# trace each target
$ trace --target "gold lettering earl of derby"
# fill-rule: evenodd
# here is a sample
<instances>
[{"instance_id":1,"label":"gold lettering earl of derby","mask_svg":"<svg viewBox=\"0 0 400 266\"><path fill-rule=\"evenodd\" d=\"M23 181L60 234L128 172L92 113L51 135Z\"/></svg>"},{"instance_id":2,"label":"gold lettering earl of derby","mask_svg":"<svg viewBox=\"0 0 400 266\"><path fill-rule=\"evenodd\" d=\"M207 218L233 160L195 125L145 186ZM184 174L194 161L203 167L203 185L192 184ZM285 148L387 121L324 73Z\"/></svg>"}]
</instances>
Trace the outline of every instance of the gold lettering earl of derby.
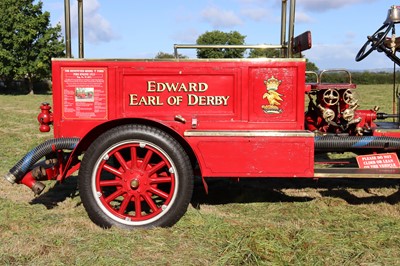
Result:
<instances>
[{"instance_id":1,"label":"gold lettering earl of derby","mask_svg":"<svg viewBox=\"0 0 400 266\"><path fill-rule=\"evenodd\" d=\"M178 82L173 83L165 82L147 81L147 92L153 95L147 95L129 94L129 106L162 106L165 104L169 106L178 106L182 105L191 106L228 106L228 103L230 96L220 95L201 95L209 89L209 84L202 82L195 83L195 82L182 83ZM186 93L186 95L171 95L165 98L165 94L173 94L176 93ZM161 97L163 95L163 100Z\"/></svg>"}]
</instances>

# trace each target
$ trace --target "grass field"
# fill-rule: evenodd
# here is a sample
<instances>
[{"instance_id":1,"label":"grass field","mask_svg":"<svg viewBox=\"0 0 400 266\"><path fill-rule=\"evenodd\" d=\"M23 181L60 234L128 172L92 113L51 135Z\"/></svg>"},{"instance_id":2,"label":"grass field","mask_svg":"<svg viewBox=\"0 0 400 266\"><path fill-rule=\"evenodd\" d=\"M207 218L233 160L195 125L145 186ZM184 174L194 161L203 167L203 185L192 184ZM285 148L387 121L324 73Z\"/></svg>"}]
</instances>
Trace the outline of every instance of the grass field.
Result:
<instances>
[{"instance_id":1,"label":"grass field","mask_svg":"<svg viewBox=\"0 0 400 266\"><path fill-rule=\"evenodd\" d=\"M245 180L238 183L233 181L215 180L209 183L210 194L206 197L200 184L196 185L192 203L186 214L173 228L130 231L116 229L104 230L94 225L86 215L76 189L76 177L72 176L61 185L48 181L46 191L36 199L26 186L12 185L0 177L0 265L7 265L400 265L400 196L398 181L388 180L369 181L303 180ZM32 148L51 137L51 133L39 133L36 119L40 102L52 100L49 95L19 96L0 95L0 176L4 175L14 164ZM359 86L361 108L371 108L379 102L384 112L391 112L391 85ZM383 104L385 97L388 104Z\"/></svg>"}]
</instances>

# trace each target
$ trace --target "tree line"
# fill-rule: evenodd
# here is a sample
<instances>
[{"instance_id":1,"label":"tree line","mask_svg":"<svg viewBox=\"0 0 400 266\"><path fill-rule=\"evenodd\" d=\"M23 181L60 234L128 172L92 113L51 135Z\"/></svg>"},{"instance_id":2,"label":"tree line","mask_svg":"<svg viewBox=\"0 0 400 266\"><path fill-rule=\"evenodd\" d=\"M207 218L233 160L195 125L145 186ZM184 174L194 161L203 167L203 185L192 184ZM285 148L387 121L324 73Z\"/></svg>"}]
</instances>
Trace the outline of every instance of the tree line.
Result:
<instances>
[{"instance_id":1,"label":"tree line","mask_svg":"<svg viewBox=\"0 0 400 266\"><path fill-rule=\"evenodd\" d=\"M64 57L64 51L65 47L61 35L61 27L59 24L54 27L50 26L50 13L42 11L43 2L29 0L0 0L0 7L0 89L4 90L9 88L14 84L19 85L15 81L23 81L22 84L28 92L33 93L33 83L46 79L50 77L51 69L51 58L56 57Z\"/></svg>"},{"instance_id":2,"label":"tree line","mask_svg":"<svg viewBox=\"0 0 400 266\"><path fill-rule=\"evenodd\" d=\"M356 71L351 73L351 79L352 83L357 84L393 84L394 78L396 79L396 83L400 83L400 72L396 72L395 77L394 77L393 73L387 72ZM349 79L348 75L342 72L343 73L330 73L323 76L321 82L330 83L348 83ZM315 82L315 78L311 76L307 76L307 82Z\"/></svg>"}]
</instances>

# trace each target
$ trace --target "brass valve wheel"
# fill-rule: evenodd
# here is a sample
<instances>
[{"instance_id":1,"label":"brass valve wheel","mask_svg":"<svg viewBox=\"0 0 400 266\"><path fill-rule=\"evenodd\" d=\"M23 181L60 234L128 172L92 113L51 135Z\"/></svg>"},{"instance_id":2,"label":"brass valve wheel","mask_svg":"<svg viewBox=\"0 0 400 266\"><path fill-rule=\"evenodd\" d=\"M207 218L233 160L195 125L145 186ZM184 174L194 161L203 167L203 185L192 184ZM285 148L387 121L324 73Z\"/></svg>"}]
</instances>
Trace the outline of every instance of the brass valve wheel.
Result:
<instances>
[{"instance_id":1,"label":"brass valve wheel","mask_svg":"<svg viewBox=\"0 0 400 266\"><path fill-rule=\"evenodd\" d=\"M327 89L323 94L323 99L325 103L326 104L330 105L334 105L338 103L339 99L339 92L337 90L333 89Z\"/></svg>"},{"instance_id":2,"label":"brass valve wheel","mask_svg":"<svg viewBox=\"0 0 400 266\"><path fill-rule=\"evenodd\" d=\"M344 92L343 97L343 99L346 104L348 104L352 105L356 103L357 103L358 100L357 99L356 95L352 90L348 89Z\"/></svg>"}]
</instances>

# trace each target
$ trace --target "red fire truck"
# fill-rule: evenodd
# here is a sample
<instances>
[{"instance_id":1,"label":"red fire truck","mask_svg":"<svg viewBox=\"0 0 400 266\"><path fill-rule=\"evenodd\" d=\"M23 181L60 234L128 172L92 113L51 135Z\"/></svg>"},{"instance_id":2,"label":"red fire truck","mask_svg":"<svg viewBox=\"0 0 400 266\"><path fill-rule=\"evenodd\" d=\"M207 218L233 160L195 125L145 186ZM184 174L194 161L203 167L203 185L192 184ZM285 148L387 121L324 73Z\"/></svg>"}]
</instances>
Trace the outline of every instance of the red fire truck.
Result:
<instances>
[{"instance_id":1,"label":"red fire truck","mask_svg":"<svg viewBox=\"0 0 400 266\"><path fill-rule=\"evenodd\" d=\"M325 72L316 75L314 83L306 84L306 64L303 58L293 58L293 54L312 47L309 31L293 39L295 1L290 1L290 9L288 38L286 38L286 19L282 19L281 45L241 46L239 48L280 48L284 58L235 59L111 60L71 59L53 59L52 71L53 85L53 107L43 102L39 116L40 131L47 132L53 125L54 137L33 149L14 166L5 177L11 183L24 184L40 195L44 188L43 180L63 180L79 169L78 186L82 202L92 221L102 227L117 226L130 229L173 225L185 214L192 195L194 176L200 176L207 191L207 179L214 178L400 178L400 173L397 152L400 148L400 135L399 122L380 122L376 120L395 117L399 121L398 115L378 113L378 108L359 110L359 105L354 93L356 85L352 83L350 72L342 71L348 81L340 84L323 83ZM361 60L373 50L383 51L394 61L398 60L386 36L398 21L400 7L391 7L387 21L362 47L356 59ZM349 151L355 153L359 162L356 167L319 167L315 158L319 153ZM174 49L189 48L203 49L211 47L176 45ZM286 1L282 1L282 10L286 18ZM211 46L215 49L237 48L239 47ZM309 104L305 112L306 99Z\"/></svg>"}]
</instances>

